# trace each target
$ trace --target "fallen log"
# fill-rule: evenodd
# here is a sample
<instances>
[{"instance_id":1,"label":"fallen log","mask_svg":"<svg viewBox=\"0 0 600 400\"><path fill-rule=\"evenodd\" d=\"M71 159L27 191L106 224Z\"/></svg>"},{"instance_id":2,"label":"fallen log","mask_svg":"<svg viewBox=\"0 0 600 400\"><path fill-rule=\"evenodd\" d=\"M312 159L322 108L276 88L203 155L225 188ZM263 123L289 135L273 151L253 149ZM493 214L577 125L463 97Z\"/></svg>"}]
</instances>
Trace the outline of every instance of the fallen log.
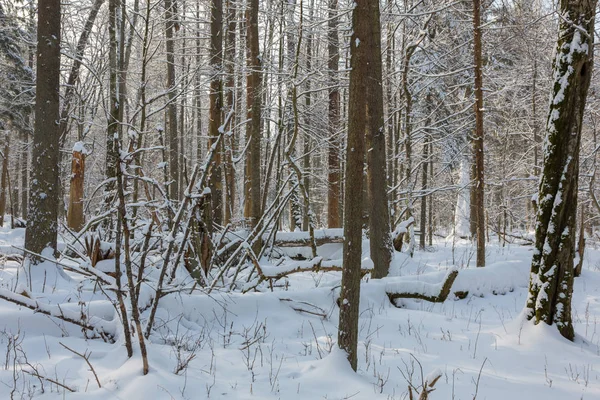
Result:
<instances>
[{"instance_id":1,"label":"fallen log","mask_svg":"<svg viewBox=\"0 0 600 400\"><path fill-rule=\"evenodd\" d=\"M419 281L410 281L391 283L386 286L386 293L392 304L395 304L395 300L408 298L419 299L430 302L444 302L450 293L453 284L458 275L458 270L452 269L447 274L441 284L435 284Z\"/></svg>"},{"instance_id":2,"label":"fallen log","mask_svg":"<svg viewBox=\"0 0 600 400\"><path fill-rule=\"evenodd\" d=\"M283 248L290 247L310 247L311 243L309 232L305 231L298 232L276 232L275 237L274 246ZM317 246L334 243L343 243L343 229L320 229L314 231L315 241ZM268 234L263 235L263 240L268 240Z\"/></svg>"}]
</instances>

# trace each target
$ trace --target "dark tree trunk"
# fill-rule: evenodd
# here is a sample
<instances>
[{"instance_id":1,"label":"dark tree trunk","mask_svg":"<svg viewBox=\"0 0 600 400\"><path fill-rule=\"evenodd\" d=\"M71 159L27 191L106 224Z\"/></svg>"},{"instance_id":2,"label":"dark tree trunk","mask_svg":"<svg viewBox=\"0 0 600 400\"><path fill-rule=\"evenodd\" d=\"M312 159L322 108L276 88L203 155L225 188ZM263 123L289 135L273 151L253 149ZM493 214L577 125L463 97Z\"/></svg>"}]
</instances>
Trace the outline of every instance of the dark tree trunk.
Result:
<instances>
[{"instance_id":1,"label":"dark tree trunk","mask_svg":"<svg viewBox=\"0 0 600 400\"><path fill-rule=\"evenodd\" d=\"M251 227L256 226L261 215L261 134L260 130L261 122L262 81L261 83L262 65L260 56L258 23L259 5L259 0L250 0L249 8L246 13L247 29L247 64L249 71L247 78L247 117L249 121L246 126L246 141L249 142L246 159L244 187L245 200L244 215Z\"/></svg>"},{"instance_id":2,"label":"dark tree trunk","mask_svg":"<svg viewBox=\"0 0 600 400\"><path fill-rule=\"evenodd\" d=\"M357 353L362 244L362 223L363 205L361 200L363 191L363 172L365 157L365 134L369 136L369 141L373 146L373 153L377 153L377 160L370 159L372 165L377 165L377 161L383 162L383 169L379 176L373 172L369 180L371 186L373 179L383 179L383 184L377 188L386 202L385 179L385 141L383 135L383 121L381 77L380 29L379 24L379 3L366 0L357 0L352 16L352 24L353 32L350 39L350 78L348 120L348 133L346 153L346 181L344 204L345 209L344 216L343 272L339 305L340 307L338 345L347 352L349 362L353 369L357 370ZM377 246L386 244L382 239Z\"/></svg>"},{"instance_id":3,"label":"dark tree trunk","mask_svg":"<svg viewBox=\"0 0 600 400\"><path fill-rule=\"evenodd\" d=\"M383 96L380 14L378 1L368 6L368 14L361 17L369 21L369 29L356 36L360 38L359 50L362 44L367 63L367 67L362 78L369 82L364 93L366 104L364 111L366 120L367 170L370 243L370 256L373 262L372 279L382 278L388 275L393 249L391 234L387 189L387 167Z\"/></svg>"},{"instance_id":4,"label":"dark tree trunk","mask_svg":"<svg viewBox=\"0 0 600 400\"><path fill-rule=\"evenodd\" d=\"M225 85L225 91L226 105L225 112L233 112L235 109L235 78L234 74L235 72L236 36L236 29L237 25L236 16L236 10L234 0L227 0L227 34L225 40L225 55L224 68L226 68L227 74ZM225 183L224 224L230 223L235 211L236 186L235 177L235 167L233 163L234 153L236 145L234 127L234 118L230 118L231 122L226 129L231 130L230 135L225 137L224 165Z\"/></svg>"},{"instance_id":5,"label":"dark tree trunk","mask_svg":"<svg viewBox=\"0 0 600 400\"><path fill-rule=\"evenodd\" d=\"M338 135L340 118L340 96L338 82L339 49L337 25L337 0L329 0L328 43L328 66L332 88L329 93L328 120L329 133L328 154L328 209L327 211L329 228L337 228L341 227L340 200L341 195L340 168L340 140Z\"/></svg>"},{"instance_id":6,"label":"dark tree trunk","mask_svg":"<svg viewBox=\"0 0 600 400\"><path fill-rule=\"evenodd\" d=\"M166 40L165 44L166 50L168 102L167 111L167 126L165 131L167 138L169 153L169 177L170 181L169 190L170 199L178 199L179 195L179 151L177 115L177 108L176 99L177 95L176 90L175 57L174 55L175 47L174 37L176 26L175 0L164 0L166 26L165 31L165 36Z\"/></svg>"},{"instance_id":7,"label":"dark tree trunk","mask_svg":"<svg viewBox=\"0 0 600 400\"><path fill-rule=\"evenodd\" d=\"M211 34L210 57L211 75L210 92L209 135L210 139L209 143L211 146L215 144L219 135L219 130L221 123L223 104L222 64L223 30L223 9L222 0L212 0L211 13ZM216 152L211 167L211 178L210 182L212 211L212 221L216 224L221 225L223 221L223 200L222 167L221 163L222 155L222 141L219 141L219 148Z\"/></svg>"},{"instance_id":8,"label":"dark tree trunk","mask_svg":"<svg viewBox=\"0 0 600 400\"><path fill-rule=\"evenodd\" d=\"M4 226L3 225L7 202L7 196L9 188L8 182L8 178L9 144L9 135L7 131L5 134L5 140L4 147L2 153L2 167L0 179L0 227Z\"/></svg>"},{"instance_id":9,"label":"dark tree trunk","mask_svg":"<svg viewBox=\"0 0 600 400\"><path fill-rule=\"evenodd\" d=\"M583 114L593 66L595 0L572 1L560 0L560 14L564 16L560 21L556 56L553 67L554 73L553 94L548 115L542 175L539 188L538 199L535 250L532 261L531 278L526 308L527 318L537 323L555 324L562 336L570 340L575 339L571 313L571 302L573 287L579 159Z\"/></svg>"},{"instance_id":10,"label":"dark tree trunk","mask_svg":"<svg viewBox=\"0 0 600 400\"><path fill-rule=\"evenodd\" d=\"M107 205L112 203L115 189L115 182L114 180L116 171L114 167L119 156L118 149L115 145L115 137L121 138L121 125L123 113L123 109L118 91L121 86L122 74L122 59L121 44L123 41L121 29L122 25L119 18L120 14L121 0L109 0L109 42L110 40L109 59L110 78L109 87L109 111L110 109L106 142L107 150L105 170L107 178L113 178L106 186L106 196L105 201Z\"/></svg>"},{"instance_id":11,"label":"dark tree trunk","mask_svg":"<svg viewBox=\"0 0 600 400\"><path fill-rule=\"evenodd\" d=\"M474 0L473 5L474 45L474 55L475 77L474 81L475 105L475 135L473 143L475 158L475 200L477 248L476 263L477 267L485 267L485 233L484 188L484 150L483 141L484 137L483 112L482 54L482 37L480 10L481 12L481 0Z\"/></svg>"},{"instance_id":12,"label":"dark tree trunk","mask_svg":"<svg viewBox=\"0 0 600 400\"><path fill-rule=\"evenodd\" d=\"M35 118L32 155L36 167L32 170L29 203L29 208L25 241L25 248L34 253L40 253L46 248L50 248L56 253L57 233L57 216L59 201L58 196L59 162L59 132L57 123L59 116L60 41L61 35L61 7L60 0L38 0L38 21L36 93ZM34 257L31 262L35 264L41 261Z\"/></svg>"},{"instance_id":13,"label":"dark tree trunk","mask_svg":"<svg viewBox=\"0 0 600 400\"><path fill-rule=\"evenodd\" d=\"M419 246L421 250L425 250L426 238L427 214L427 197L425 193L427 189L428 169L428 159L429 139L430 138L426 137L423 147L422 172L422 183L421 187L422 191L421 197L420 224L420 237Z\"/></svg>"}]
</instances>

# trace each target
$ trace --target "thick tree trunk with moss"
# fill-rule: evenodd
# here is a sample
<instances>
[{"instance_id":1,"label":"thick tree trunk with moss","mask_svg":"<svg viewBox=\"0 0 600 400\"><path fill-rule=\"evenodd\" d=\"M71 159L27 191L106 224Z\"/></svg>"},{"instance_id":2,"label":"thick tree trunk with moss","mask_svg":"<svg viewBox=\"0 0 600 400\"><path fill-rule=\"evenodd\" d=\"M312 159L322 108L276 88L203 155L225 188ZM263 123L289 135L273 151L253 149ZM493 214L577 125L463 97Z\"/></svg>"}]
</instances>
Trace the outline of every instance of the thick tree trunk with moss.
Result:
<instances>
[{"instance_id":1,"label":"thick tree trunk with moss","mask_svg":"<svg viewBox=\"0 0 600 400\"><path fill-rule=\"evenodd\" d=\"M59 201L58 194L59 164L59 131L57 123L59 115L60 40L61 34L61 5L59 0L40 0L38 4L38 23L36 92L35 119L33 140L32 157L36 166L32 170L29 203L29 208L25 240L25 248L34 253L40 253L48 247L56 251L57 235L57 216ZM33 263L38 263L40 259L32 258Z\"/></svg>"},{"instance_id":2,"label":"thick tree trunk with moss","mask_svg":"<svg viewBox=\"0 0 600 400\"><path fill-rule=\"evenodd\" d=\"M555 324L562 336L570 340L575 339L571 315L571 301L573 288L579 159L583 114L593 66L593 43L596 0L569 1L560 0L560 13L563 17L560 21L556 56L553 67L554 73L553 96L551 100L547 123L542 176L539 185L536 231L536 248L532 261L529 294L526 306L526 317L536 323Z\"/></svg>"}]
</instances>

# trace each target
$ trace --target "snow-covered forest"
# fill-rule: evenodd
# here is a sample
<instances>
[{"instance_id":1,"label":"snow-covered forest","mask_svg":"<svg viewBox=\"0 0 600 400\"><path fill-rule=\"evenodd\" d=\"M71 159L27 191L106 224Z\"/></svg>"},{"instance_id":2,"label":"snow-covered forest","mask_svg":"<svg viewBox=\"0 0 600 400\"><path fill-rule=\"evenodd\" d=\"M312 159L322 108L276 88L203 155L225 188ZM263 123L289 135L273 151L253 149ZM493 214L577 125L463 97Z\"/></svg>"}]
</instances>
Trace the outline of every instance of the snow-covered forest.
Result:
<instances>
[{"instance_id":1,"label":"snow-covered forest","mask_svg":"<svg viewBox=\"0 0 600 400\"><path fill-rule=\"evenodd\" d=\"M411 400L600 399L600 189L596 192L600 82L595 68L597 0L0 0L0 385L0 399L362 399Z\"/></svg>"}]
</instances>

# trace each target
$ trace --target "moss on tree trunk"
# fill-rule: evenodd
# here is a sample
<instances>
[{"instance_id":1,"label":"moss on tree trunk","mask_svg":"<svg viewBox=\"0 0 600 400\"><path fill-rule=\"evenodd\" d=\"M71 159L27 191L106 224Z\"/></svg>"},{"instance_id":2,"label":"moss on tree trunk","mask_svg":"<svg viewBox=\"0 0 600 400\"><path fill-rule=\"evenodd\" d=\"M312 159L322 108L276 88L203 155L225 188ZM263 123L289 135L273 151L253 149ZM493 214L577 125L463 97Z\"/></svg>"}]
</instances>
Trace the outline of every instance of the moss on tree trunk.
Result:
<instances>
[{"instance_id":1,"label":"moss on tree trunk","mask_svg":"<svg viewBox=\"0 0 600 400\"><path fill-rule=\"evenodd\" d=\"M556 325L562 336L570 340L575 338L571 315L571 299L573 289L579 159L582 122L586 98L593 66L593 54L594 20L596 0L573 1L561 0L560 11L563 16L560 22L556 56L553 67L554 73L553 96L550 103L544 147L543 170L539 188L536 230L536 248L532 261L529 295L526 306L527 318L537 323L542 322Z\"/></svg>"}]
</instances>

